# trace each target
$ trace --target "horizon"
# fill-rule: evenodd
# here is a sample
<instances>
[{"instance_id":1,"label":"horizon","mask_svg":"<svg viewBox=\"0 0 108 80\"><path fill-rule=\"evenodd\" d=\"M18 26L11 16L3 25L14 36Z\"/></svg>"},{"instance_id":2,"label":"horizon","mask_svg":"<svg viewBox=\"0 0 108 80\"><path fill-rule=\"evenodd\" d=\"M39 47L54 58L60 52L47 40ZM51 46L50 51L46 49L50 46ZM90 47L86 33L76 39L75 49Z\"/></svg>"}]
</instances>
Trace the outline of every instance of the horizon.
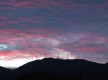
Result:
<instances>
[{"instance_id":1,"label":"horizon","mask_svg":"<svg viewBox=\"0 0 108 80\"><path fill-rule=\"evenodd\" d=\"M24 60L27 61L21 64L17 65L11 67L11 66L4 65L0 66L1 67L13 70L16 69L20 68L20 67L32 62L40 60L41 61L48 59L59 60L67 61L65 60L69 61L68 60L74 61L76 60L80 61L84 60L90 62L92 62L98 64L108 64L108 62L106 63L99 63L91 61L84 59L79 59L81 58L77 59L79 58L71 59L67 58L69 59L56 58L50 57L46 57L46 58L37 59L33 59L28 61ZM16 60L16 62L17 62L17 61ZM7 66L7 67L6 68L6 66Z\"/></svg>"}]
</instances>

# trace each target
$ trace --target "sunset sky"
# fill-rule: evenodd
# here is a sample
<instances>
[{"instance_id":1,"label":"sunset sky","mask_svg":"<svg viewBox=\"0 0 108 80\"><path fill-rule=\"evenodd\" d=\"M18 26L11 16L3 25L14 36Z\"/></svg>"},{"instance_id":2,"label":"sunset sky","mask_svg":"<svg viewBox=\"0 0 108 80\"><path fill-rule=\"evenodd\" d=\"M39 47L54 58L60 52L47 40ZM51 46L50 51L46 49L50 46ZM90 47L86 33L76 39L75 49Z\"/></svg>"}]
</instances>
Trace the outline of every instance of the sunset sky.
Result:
<instances>
[{"instance_id":1,"label":"sunset sky","mask_svg":"<svg viewBox=\"0 0 108 80\"><path fill-rule=\"evenodd\" d=\"M85 59L91 61L100 63L104 63L108 62L108 0L0 0L0 66L7 67L18 67L26 63L27 62L37 59L41 59L45 57L45 53L47 57L52 57L57 58L59 52L60 58L66 59L68 54L68 59L76 59L79 53L79 55L81 59Z\"/></svg>"}]
</instances>

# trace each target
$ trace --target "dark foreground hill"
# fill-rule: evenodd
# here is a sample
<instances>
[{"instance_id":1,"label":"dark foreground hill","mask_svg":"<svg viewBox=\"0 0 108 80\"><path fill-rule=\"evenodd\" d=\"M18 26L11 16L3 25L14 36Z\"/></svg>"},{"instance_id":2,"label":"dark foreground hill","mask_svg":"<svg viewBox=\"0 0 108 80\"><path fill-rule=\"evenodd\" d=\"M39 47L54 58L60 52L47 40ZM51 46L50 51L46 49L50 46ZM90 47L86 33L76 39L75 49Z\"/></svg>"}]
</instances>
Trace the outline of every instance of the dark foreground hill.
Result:
<instances>
[{"instance_id":1,"label":"dark foreground hill","mask_svg":"<svg viewBox=\"0 0 108 80\"><path fill-rule=\"evenodd\" d=\"M45 58L47 59L33 61L26 64L16 69L9 73L10 72L6 72L9 74L5 74L5 76L8 75L8 79L6 80L44 80L42 79L47 80L108 80L108 64L100 64L92 62L88 62L90 61L75 59L77 60L65 60L57 59L49 58ZM4 80L2 79L0 79L0 80Z\"/></svg>"},{"instance_id":2,"label":"dark foreground hill","mask_svg":"<svg viewBox=\"0 0 108 80\"><path fill-rule=\"evenodd\" d=\"M10 73L11 75L13 71L11 69L3 68L5 67L0 67L0 80L8 80L10 76Z\"/></svg>"}]
</instances>

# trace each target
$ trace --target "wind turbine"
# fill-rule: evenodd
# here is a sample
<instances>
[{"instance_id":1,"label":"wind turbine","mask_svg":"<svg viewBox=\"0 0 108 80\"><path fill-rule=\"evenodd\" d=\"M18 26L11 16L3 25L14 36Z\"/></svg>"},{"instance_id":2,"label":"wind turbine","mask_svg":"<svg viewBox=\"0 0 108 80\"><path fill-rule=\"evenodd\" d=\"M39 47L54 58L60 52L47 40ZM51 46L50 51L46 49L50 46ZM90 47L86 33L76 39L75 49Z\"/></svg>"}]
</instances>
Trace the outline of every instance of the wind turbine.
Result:
<instances>
[{"instance_id":1,"label":"wind turbine","mask_svg":"<svg viewBox=\"0 0 108 80\"><path fill-rule=\"evenodd\" d=\"M78 51L78 59L80 59L80 55Z\"/></svg>"},{"instance_id":2,"label":"wind turbine","mask_svg":"<svg viewBox=\"0 0 108 80\"><path fill-rule=\"evenodd\" d=\"M45 59L46 57L46 52L45 54Z\"/></svg>"},{"instance_id":3,"label":"wind turbine","mask_svg":"<svg viewBox=\"0 0 108 80\"><path fill-rule=\"evenodd\" d=\"M58 60L60 56L60 53L58 53Z\"/></svg>"},{"instance_id":4,"label":"wind turbine","mask_svg":"<svg viewBox=\"0 0 108 80\"><path fill-rule=\"evenodd\" d=\"M67 60L69 56L67 53Z\"/></svg>"},{"instance_id":5,"label":"wind turbine","mask_svg":"<svg viewBox=\"0 0 108 80\"><path fill-rule=\"evenodd\" d=\"M35 57L37 61L37 55L35 53Z\"/></svg>"}]
</instances>

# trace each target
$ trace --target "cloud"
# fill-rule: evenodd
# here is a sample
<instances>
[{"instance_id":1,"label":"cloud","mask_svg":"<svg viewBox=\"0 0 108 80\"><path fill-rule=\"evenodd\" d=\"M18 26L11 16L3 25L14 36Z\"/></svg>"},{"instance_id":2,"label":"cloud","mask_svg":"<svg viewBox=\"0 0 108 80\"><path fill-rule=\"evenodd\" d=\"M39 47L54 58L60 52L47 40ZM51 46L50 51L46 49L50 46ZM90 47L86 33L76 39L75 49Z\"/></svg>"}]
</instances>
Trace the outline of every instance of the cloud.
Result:
<instances>
[{"instance_id":1,"label":"cloud","mask_svg":"<svg viewBox=\"0 0 108 80\"><path fill-rule=\"evenodd\" d=\"M3 5L12 7L13 6L13 7L24 7L25 8L37 7L38 8L38 7L41 8L41 7L60 7L60 8L64 8L64 9L67 8L68 9L72 5L70 4L71 1L68 2L67 0L66 2L64 0L53 1L53 0L19 0L19 1L18 0L7 0L7 1L2 1L0 3L3 6ZM64 3L65 2L65 3Z\"/></svg>"},{"instance_id":2,"label":"cloud","mask_svg":"<svg viewBox=\"0 0 108 80\"><path fill-rule=\"evenodd\" d=\"M88 1L84 0L83 1L77 0L67 0L69 1L61 0L56 0L58 1L50 0L5 0L7 1L3 0L5 1L0 1L0 3L3 7L7 7L5 6L10 7L15 7L19 8L17 7L21 8L22 7L27 8L31 8L35 7L39 8L48 7L56 7L65 9L69 10L70 8L70 10L74 9L78 9L79 7L82 8L100 8L100 9L104 8L104 10L107 6L108 2L107 0L94 0L96 1L92 0L86 0Z\"/></svg>"},{"instance_id":3,"label":"cloud","mask_svg":"<svg viewBox=\"0 0 108 80\"><path fill-rule=\"evenodd\" d=\"M62 58L66 58L66 55L70 55L70 58L75 58L77 57L77 53L80 52L84 57L85 53L86 53L92 56L94 55L92 54L102 55L103 53L104 57L107 53L108 51L107 45L108 47L107 41L108 43L108 38L107 36L103 36L98 34L88 33L63 33L59 31L56 31L56 32L49 29L38 29L34 30L34 29L22 31L23 30L17 30L13 29L13 30L6 29L4 30L0 30L0 39L1 47L4 49L0 49L0 55L3 56L9 56L14 59L16 59L16 57L22 58L24 58L22 55L22 57L21 57L22 53L24 55L31 55L31 57L35 55L36 56L40 57L44 57L46 52L47 56L57 57L57 54L60 53L61 57ZM6 46L1 46L4 45ZM20 55L20 57L18 56ZM13 56L15 57L12 57ZM98 60L98 57L97 58Z\"/></svg>"}]
</instances>

